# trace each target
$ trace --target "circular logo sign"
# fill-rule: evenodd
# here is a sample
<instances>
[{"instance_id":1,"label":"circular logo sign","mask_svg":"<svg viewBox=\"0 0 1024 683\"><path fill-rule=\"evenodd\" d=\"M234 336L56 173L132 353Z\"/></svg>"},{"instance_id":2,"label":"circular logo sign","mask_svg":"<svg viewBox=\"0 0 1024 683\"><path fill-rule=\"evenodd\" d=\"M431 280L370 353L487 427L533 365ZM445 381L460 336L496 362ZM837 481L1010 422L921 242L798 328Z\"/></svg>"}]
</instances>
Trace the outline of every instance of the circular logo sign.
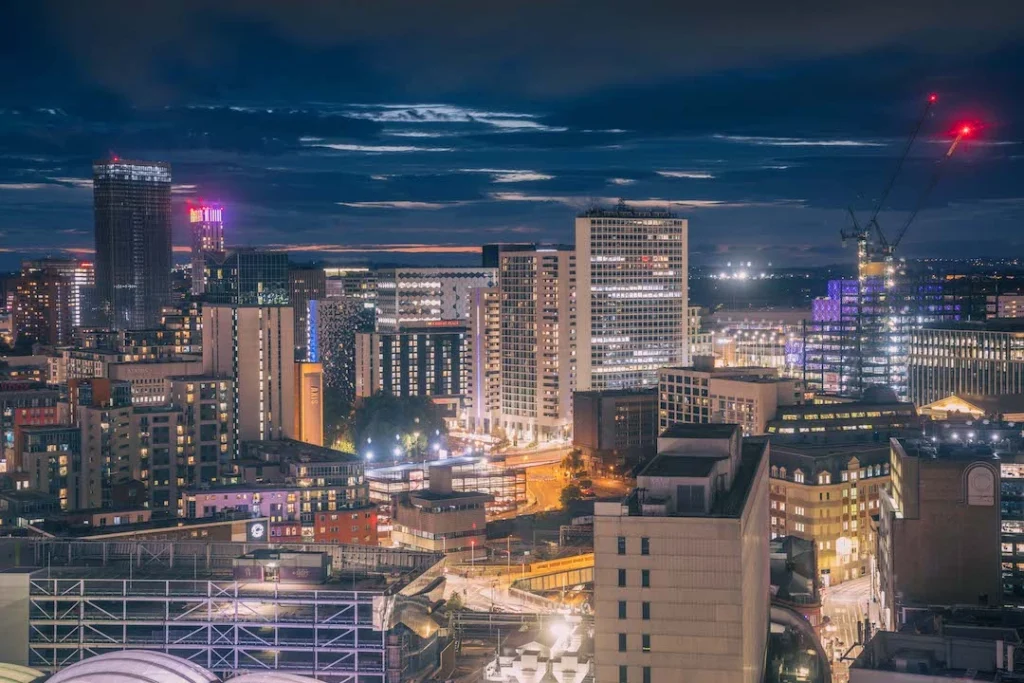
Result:
<instances>
[{"instance_id":1,"label":"circular logo sign","mask_svg":"<svg viewBox=\"0 0 1024 683\"><path fill-rule=\"evenodd\" d=\"M265 529L264 524L260 523L255 523L250 526L250 534L251 538L256 539L262 539L265 533Z\"/></svg>"}]
</instances>

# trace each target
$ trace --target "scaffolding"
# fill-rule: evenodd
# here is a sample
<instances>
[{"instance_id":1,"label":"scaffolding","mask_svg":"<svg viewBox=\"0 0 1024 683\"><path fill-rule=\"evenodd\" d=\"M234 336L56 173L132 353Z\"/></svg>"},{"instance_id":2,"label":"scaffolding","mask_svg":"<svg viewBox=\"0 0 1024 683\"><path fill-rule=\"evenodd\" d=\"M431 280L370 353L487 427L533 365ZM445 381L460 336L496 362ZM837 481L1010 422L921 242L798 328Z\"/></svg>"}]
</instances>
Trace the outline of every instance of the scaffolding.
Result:
<instances>
[{"instance_id":1,"label":"scaffolding","mask_svg":"<svg viewBox=\"0 0 1024 683\"><path fill-rule=\"evenodd\" d=\"M436 554L362 546L279 545L154 541L123 541L115 542L0 538L0 556L16 567L35 568L15 575L25 577L20 589L10 582L4 584L11 599L28 605L28 664L41 670L55 671L92 656L123 649L153 649L192 661L225 678L248 672L278 671L313 677L326 683L399 683L403 670L388 667L386 653L389 638L406 630L396 617L396 602L404 602L413 582L434 570L442 558ZM236 580L232 575L234 559L253 551L268 548L327 553L332 559L333 577L324 583Z\"/></svg>"}]
</instances>

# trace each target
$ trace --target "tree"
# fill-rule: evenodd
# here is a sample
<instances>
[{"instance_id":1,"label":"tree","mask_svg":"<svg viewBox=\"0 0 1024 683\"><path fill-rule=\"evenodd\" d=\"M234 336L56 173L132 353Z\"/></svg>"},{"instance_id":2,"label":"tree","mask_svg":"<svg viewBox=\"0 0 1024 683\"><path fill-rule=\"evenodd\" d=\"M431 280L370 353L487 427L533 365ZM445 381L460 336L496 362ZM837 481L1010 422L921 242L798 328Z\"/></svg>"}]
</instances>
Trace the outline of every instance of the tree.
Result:
<instances>
[{"instance_id":1,"label":"tree","mask_svg":"<svg viewBox=\"0 0 1024 683\"><path fill-rule=\"evenodd\" d=\"M368 451L379 453L382 459L391 457L396 447L402 455L424 453L447 432L442 410L427 397L398 397L388 394L378 394L360 401L354 412L352 423L354 442L360 452Z\"/></svg>"},{"instance_id":2,"label":"tree","mask_svg":"<svg viewBox=\"0 0 1024 683\"><path fill-rule=\"evenodd\" d=\"M581 499L582 493L579 487L574 484L569 484L562 489L560 497L561 501L563 507L567 506L570 502Z\"/></svg>"},{"instance_id":3,"label":"tree","mask_svg":"<svg viewBox=\"0 0 1024 683\"><path fill-rule=\"evenodd\" d=\"M337 388L327 388L323 393L323 412L324 434L325 443L331 447L348 452L354 452L355 448L351 430L352 413L351 404Z\"/></svg>"},{"instance_id":4,"label":"tree","mask_svg":"<svg viewBox=\"0 0 1024 683\"><path fill-rule=\"evenodd\" d=\"M563 469L571 476L576 476L585 469L582 457L582 452L578 449L571 449L562 462Z\"/></svg>"},{"instance_id":5,"label":"tree","mask_svg":"<svg viewBox=\"0 0 1024 683\"><path fill-rule=\"evenodd\" d=\"M445 606L445 610L449 612L458 611L464 609L464 603L461 595L458 591L454 591L451 596L447 600Z\"/></svg>"}]
</instances>

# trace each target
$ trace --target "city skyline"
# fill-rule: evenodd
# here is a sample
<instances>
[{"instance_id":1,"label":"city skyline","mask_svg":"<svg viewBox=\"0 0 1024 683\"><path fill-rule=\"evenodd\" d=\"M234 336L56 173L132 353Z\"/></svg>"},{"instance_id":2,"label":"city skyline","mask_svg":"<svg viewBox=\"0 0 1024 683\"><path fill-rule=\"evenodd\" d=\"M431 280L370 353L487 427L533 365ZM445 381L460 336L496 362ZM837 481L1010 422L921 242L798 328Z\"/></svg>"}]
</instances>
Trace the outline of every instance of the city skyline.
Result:
<instances>
[{"instance_id":1,"label":"city skyline","mask_svg":"<svg viewBox=\"0 0 1024 683\"><path fill-rule=\"evenodd\" d=\"M271 4L201 11L188 4L123 17L129 26L159 26L161 36L192 58L165 57L134 37L103 45L101 32L80 31L88 17L67 11L55 23L52 4L17 9L10 43L18 66L1 80L0 129L8 150L0 165L0 268L11 269L23 258L90 251L89 165L111 155L172 163L176 257L183 259L189 242L186 201L206 198L224 203L228 244L285 247L302 258L472 265L481 241L570 242L573 216L592 205L625 200L672 210L691 220L691 252L695 265L738 259L796 265L852 261L837 233L848 226L846 206L868 211L930 91L941 97L882 218L895 225L906 215L956 122L981 122L979 134L957 154L902 246L906 257L1018 255L1024 248L1017 232L1024 210L1018 187L1024 170L1018 62L1024 46L1014 3L987 2L969 11L808 11L796 18L751 7L733 28L742 49L727 50L699 35L725 26L718 9L691 10L686 20L653 10L621 18L619 45L585 62L568 47L583 49L588 31L602 41L613 7L564 3L527 10L516 22L532 21L546 39L518 48L499 36L507 9L476 16L473 30L451 28L450 41L481 57L472 68L429 35L447 15L423 17L405 42L377 9L352 17L343 9L299 9L286 16ZM130 72L109 68L112 53L135 49L139 64ZM673 50L646 45L644 30L659 38L674 27ZM841 28L846 40L837 46L808 35L808 28L826 35ZM229 24L232 18L263 22L246 30ZM37 229L56 235L45 247L34 240ZM633 61L610 64L626 49ZM557 36L568 49L551 50Z\"/></svg>"}]
</instances>

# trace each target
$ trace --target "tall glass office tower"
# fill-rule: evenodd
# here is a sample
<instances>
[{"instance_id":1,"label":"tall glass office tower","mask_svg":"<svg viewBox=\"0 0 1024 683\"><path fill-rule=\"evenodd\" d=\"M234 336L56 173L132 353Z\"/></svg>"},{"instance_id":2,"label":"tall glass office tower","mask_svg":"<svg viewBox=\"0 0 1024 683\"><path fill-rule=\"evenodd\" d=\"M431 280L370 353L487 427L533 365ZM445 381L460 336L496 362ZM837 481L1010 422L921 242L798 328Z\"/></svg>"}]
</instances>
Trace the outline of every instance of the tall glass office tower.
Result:
<instances>
[{"instance_id":1,"label":"tall glass office tower","mask_svg":"<svg viewBox=\"0 0 1024 683\"><path fill-rule=\"evenodd\" d=\"M171 239L171 172L169 164L156 162L138 162L115 159L98 162L93 165L97 297L101 322L117 330L154 328L159 326L162 308L169 302L172 260Z\"/></svg>"}]
</instances>

